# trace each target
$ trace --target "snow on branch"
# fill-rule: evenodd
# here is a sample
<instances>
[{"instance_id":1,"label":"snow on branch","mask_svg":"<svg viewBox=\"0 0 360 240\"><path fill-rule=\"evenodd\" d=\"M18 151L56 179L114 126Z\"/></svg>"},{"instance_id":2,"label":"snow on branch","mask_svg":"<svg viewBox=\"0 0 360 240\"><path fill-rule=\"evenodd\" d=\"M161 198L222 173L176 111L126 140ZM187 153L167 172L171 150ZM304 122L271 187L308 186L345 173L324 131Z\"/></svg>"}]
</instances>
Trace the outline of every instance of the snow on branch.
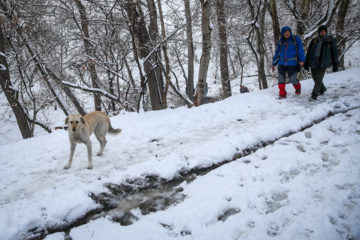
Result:
<instances>
[{"instance_id":1,"label":"snow on branch","mask_svg":"<svg viewBox=\"0 0 360 240\"><path fill-rule=\"evenodd\" d=\"M7 70L5 66L2 64L0 64L0 71L6 71Z\"/></svg>"},{"instance_id":2,"label":"snow on branch","mask_svg":"<svg viewBox=\"0 0 360 240\"><path fill-rule=\"evenodd\" d=\"M66 81L62 81L62 84L70 87L80 89L84 91L95 93L97 93L102 95L106 97L115 101L120 102L120 99L117 97L101 89L97 88L89 88L89 87L78 84L74 84Z\"/></svg>"},{"instance_id":3,"label":"snow on branch","mask_svg":"<svg viewBox=\"0 0 360 240\"><path fill-rule=\"evenodd\" d=\"M115 71L111 69L107 66L101 62L96 62L97 65L113 74L118 77L122 80L130 84L130 81L124 78L118 73Z\"/></svg>"},{"instance_id":4,"label":"snow on branch","mask_svg":"<svg viewBox=\"0 0 360 240\"><path fill-rule=\"evenodd\" d=\"M28 120L32 122L32 123L37 125L41 127L49 133L52 133L52 131L49 125L49 124L42 122L41 122L37 120L34 121L27 116Z\"/></svg>"},{"instance_id":5,"label":"snow on branch","mask_svg":"<svg viewBox=\"0 0 360 240\"><path fill-rule=\"evenodd\" d=\"M150 57L154 52L158 51L158 50L164 42L165 42L170 38L178 31L181 29L182 29L183 26L179 26L181 27L178 27L173 31L158 44L148 55L144 60L143 63L145 63Z\"/></svg>"}]
</instances>

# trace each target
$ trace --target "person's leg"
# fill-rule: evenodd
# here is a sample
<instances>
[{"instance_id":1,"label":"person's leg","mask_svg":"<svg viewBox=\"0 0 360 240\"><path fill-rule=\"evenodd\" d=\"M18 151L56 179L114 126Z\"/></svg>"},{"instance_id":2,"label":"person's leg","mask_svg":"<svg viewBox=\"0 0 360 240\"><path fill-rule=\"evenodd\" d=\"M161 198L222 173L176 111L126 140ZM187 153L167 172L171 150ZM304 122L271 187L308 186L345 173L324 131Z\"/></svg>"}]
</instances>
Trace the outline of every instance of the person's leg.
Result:
<instances>
[{"instance_id":1,"label":"person's leg","mask_svg":"<svg viewBox=\"0 0 360 240\"><path fill-rule=\"evenodd\" d=\"M290 82L292 83L295 89L295 93L296 95L300 95L301 93L301 85L298 79L297 80L298 71L297 66L289 66L288 68L287 66L289 77Z\"/></svg>"},{"instance_id":2,"label":"person's leg","mask_svg":"<svg viewBox=\"0 0 360 240\"><path fill-rule=\"evenodd\" d=\"M327 90L327 89L324 85L323 83L322 89L321 87L319 94L320 92L320 95L324 95L324 94Z\"/></svg>"},{"instance_id":3,"label":"person's leg","mask_svg":"<svg viewBox=\"0 0 360 240\"><path fill-rule=\"evenodd\" d=\"M318 68L320 69L311 68L311 71L313 79L315 84L313 89L312 94L317 96L321 94L320 93L321 89L324 89L325 87L323 83L323 79L325 74L326 68Z\"/></svg>"},{"instance_id":4,"label":"person's leg","mask_svg":"<svg viewBox=\"0 0 360 240\"><path fill-rule=\"evenodd\" d=\"M322 82L322 85L319 93L320 95L324 95L324 94L327 90L327 89L324 84L322 80L321 84Z\"/></svg>"},{"instance_id":5,"label":"person's leg","mask_svg":"<svg viewBox=\"0 0 360 240\"><path fill-rule=\"evenodd\" d=\"M286 71L286 67L282 65L279 65L278 68L278 80L279 94L279 98L286 98L287 92L286 94L285 85L285 79Z\"/></svg>"}]
</instances>

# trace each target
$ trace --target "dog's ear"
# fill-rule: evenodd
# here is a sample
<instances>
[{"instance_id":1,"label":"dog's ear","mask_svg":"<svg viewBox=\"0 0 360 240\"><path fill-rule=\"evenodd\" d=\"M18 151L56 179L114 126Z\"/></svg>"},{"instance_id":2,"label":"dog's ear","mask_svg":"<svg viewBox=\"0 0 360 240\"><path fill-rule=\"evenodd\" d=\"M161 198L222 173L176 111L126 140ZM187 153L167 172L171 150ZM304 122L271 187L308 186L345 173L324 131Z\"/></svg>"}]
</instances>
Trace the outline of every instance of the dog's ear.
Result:
<instances>
[{"instance_id":1,"label":"dog's ear","mask_svg":"<svg viewBox=\"0 0 360 240\"><path fill-rule=\"evenodd\" d=\"M82 116L81 118L81 122L84 124L85 124L85 120Z\"/></svg>"},{"instance_id":2,"label":"dog's ear","mask_svg":"<svg viewBox=\"0 0 360 240\"><path fill-rule=\"evenodd\" d=\"M69 124L68 123L69 116L67 116L65 120L65 125Z\"/></svg>"}]
</instances>

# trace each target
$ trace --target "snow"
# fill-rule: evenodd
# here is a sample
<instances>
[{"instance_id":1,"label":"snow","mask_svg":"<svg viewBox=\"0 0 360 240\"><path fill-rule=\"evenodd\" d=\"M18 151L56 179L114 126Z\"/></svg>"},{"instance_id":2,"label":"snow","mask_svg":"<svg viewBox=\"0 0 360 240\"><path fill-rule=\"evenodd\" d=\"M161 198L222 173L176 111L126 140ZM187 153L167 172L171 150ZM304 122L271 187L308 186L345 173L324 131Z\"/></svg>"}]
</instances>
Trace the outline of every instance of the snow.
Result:
<instances>
[{"instance_id":1,"label":"snow","mask_svg":"<svg viewBox=\"0 0 360 240\"><path fill-rule=\"evenodd\" d=\"M62 81L62 84L73 87L73 88L77 88L87 91L94 92L98 92L102 93L102 95L109 97L113 99L117 100L117 97L101 89L97 88L92 88L78 84L74 84L67 81Z\"/></svg>"},{"instance_id":2,"label":"snow","mask_svg":"<svg viewBox=\"0 0 360 240\"><path fill-rule=\"evenodd\" d=\"M119 115L111 118L112 127L124 130L120 135L107 137L108 143L102 157L95 156L99 145L93 135L93 170L87 170L87 155L85 145L79 145L75 152L73 164L69 170L62 169L68 160L70 146L66 130L57 130L51 134L24 140L6 142L2 141L0 147L0 234L2 240L25 239L31 229L46 229L67 224L83 216L98 206L88 195L108 192L105 183L121 184L127 179L134 179L148 175L157 176L170 180L177 176L179 172L212 165L227 160L247 149L256 147L259 149L244 157L223 165L196 179L181 184L182 193L187 197L166 209L144 215L137 207L131 211L139 219L129 226L123 226L113 221L110 216L104 216L72 229L69 234L73 240L106 239L225 239L360 239L360 167L359 163L360 125L360 67L336 73L326 74L324 81L329 90L314 103L308 101L313 85L312 79L302 81L302 96L296 97L292 86L287 84L288 98L284 100L276 100L278 89L274 87L260 91L236 95L223 101L189 109L185 107L179 109L137 113L123 112ZM46 240L65 239L65 231L47 235Z\"/></svg>"},{"instance_id":3,"label":"snow","mask_svg":"<svg viewBox=\"0 0 360 240\"><path fill-rule=\"evenodd\" d=\"M0 64L0 71L6 71L8 69L2 64Z\"/></svg>"}]
</instances>

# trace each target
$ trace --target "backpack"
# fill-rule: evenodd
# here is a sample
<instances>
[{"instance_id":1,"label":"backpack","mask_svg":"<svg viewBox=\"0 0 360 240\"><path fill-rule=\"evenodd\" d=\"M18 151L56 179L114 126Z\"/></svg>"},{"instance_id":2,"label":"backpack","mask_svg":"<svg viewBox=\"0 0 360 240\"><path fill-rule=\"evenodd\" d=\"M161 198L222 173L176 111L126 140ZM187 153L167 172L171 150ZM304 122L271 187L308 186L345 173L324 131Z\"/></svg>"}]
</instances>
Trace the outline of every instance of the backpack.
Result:
<instances>
[{"instance_id":1,"label":"backpack","mask_svg":"<svg viewBox=\"0 0 360 240\"><path fill-rule=\"evenodd\" d=\"M249 92L249 89L245 86L241 85L240 88L240 93L244 93Z\"/></svg>"},{"instance_id":2,"label":"backpack","mask_svg":"<svg viewBox=\"0 0 360 240\"><path fill-rule=\"evenodd\" d=\"M290 59L282 59L280 58L280 54L282 50L283 44L281 44L281 38L278 42L279 45L280 43L280 50L276 58L276 62L275 60L276 64L279 60L280 59L285 61L294 60L297 62L298 62L298 47L296 41L296 36L298 35L292 35L292 38L293 42L289 44L293 44L295 45L296 53L297 53L295 57Z\"/></svg>"}]
</instances>

